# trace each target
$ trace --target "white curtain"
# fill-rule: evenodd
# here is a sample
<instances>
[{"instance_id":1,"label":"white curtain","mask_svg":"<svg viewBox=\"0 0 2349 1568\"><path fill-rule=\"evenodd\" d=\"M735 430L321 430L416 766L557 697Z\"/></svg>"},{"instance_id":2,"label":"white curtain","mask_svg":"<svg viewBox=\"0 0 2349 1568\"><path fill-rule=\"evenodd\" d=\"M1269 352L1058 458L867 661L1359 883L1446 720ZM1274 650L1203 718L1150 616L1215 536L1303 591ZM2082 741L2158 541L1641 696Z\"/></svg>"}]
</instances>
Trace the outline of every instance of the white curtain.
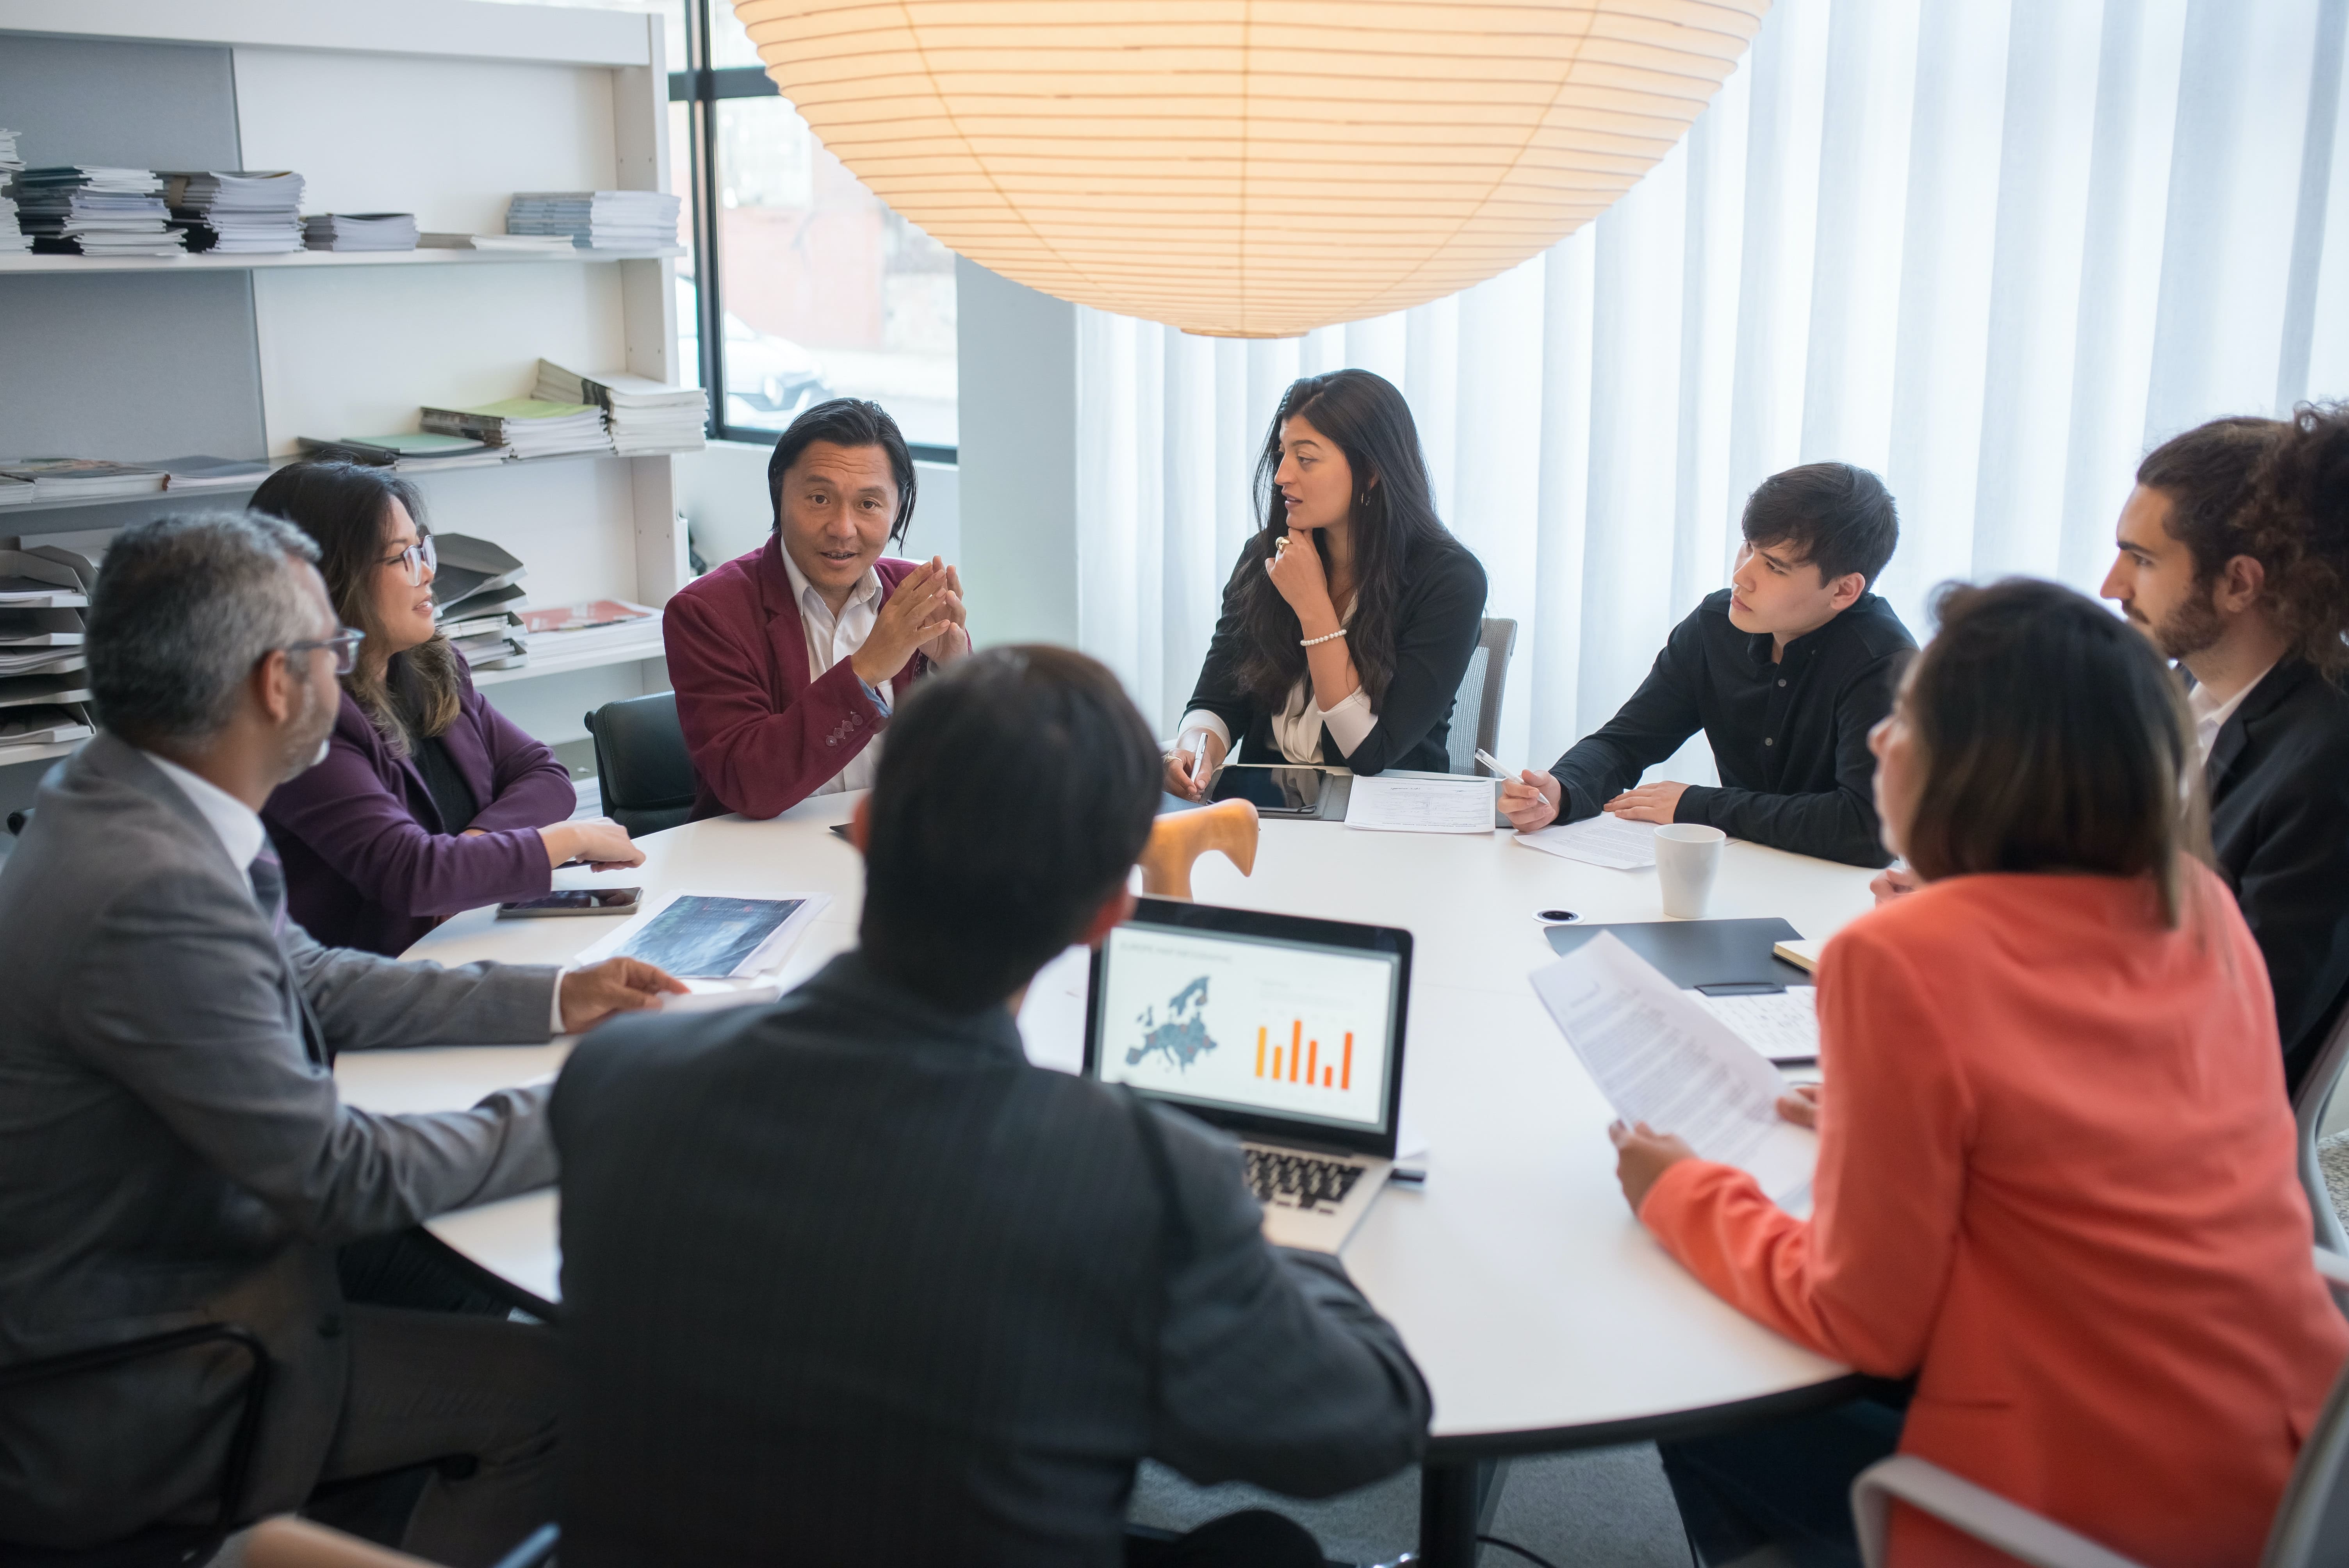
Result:
<instances>
[{"instance_id":1,"label":"white curtain","mask_svg":"<svg viewBox=\"0 0 2349 1568\"><path fill-rule=\"evenodd\" d=\"M2279 412L2302 397L2349 397L2349 119L2338 113L2349 0L1778 0L1749 55L1683 143L1601 220L1516 270L1446 301L1281 342L1215 341L1089 310L1079 310L1080 642L1118 671L1162 734L1179 717L1211 633L1222 585L1251 522L1249 474L1280 391L1295 377L1350 366L1380 372L1404 390L1419 425L1443 517L1487 567L1490 614L1519 622L1498 751L1539 767L1613 711L1645 672L1671 625L1726 579L1744 499L1764 476L1798 462L1840 459L1881 473L1899 502L1903 539L1880 587L1921 642L1933 584L2028 572L2095 592L2136 462L2150 444L2215 414ZM1700 741L1676 776L1710 779Z\"/></svg>"}]
</instances>

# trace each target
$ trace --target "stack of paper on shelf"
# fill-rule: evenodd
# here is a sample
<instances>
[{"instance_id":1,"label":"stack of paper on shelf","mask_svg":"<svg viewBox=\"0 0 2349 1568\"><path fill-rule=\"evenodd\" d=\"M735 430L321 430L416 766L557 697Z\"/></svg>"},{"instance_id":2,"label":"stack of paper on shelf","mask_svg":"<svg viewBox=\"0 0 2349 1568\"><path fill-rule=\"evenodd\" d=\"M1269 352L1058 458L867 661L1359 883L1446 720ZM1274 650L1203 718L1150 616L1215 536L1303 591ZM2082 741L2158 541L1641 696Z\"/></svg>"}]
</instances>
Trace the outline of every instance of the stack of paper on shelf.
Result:
<instances>
[{"instance_id":1,"label":"stack of paper on shelf","mask_svg":"<svg viewBox=\"0 0 2349 1568\"><path fill-rule=\"evenodd\" d=\"M182 233L168 226L162 180L151 170L78 165L24 170L15 174L10 190L17 204L19 222L38 253L104 256L134 255L177 255L184 253Z\"/></svg>"},{"instance_id":2,"label":"stack of paper on shelf","mask_svg":"<svg viewBox=\"0 0 2349 1568\"><path fill-rule=\"evenodd\" d=\"M528 610L520 616L533 653L543 659L587 653L612 647L643 645L657 650L661 640L661 615L658 610L625 601L601 600L587 603Z\"/></svg>"},{"instance_id":3,"label":"stack of paper on shelf","mask_svg":"<svg viewBox=\"0 0 2349 1568\"><path fill-rule=\"evenodd\" d=\"M347 214L308 214L303 219L304 242L309 250L338 252L386 252L412 251L418 247L419 232L413 213L378 213Z\"/></svg>"},{"instance_id":4,"label":"stack of paper on shelf","mask_svg":"<svg viewBox=\"0 0 2349 1568\"><path fill-rule=\"evenodd\" d=\"M678 387L624 372L605 371L588 376L540 359L534 396L551 401L597 406L605 411L614 450L621 456L697 450L704 447L708 408L707 397L699 387Z\"/></svg>"},{"instance_id":5,"label":"stack of paper on shelf","mask_svg":"<svg viewBox=\"0 0 2349 1568\"><path fill-rule=\"evenodd\" d=\"M173 226L184 230L189 251L249 254L290 253L305 249L304 227L298 211L305 182L302 175L292 171L244 172L190 171L165 173L166 201L173 215Z\"/></svg>"},{"instance_id":6,"label":"stack of paper on shelf","mask_svg":"<svg viewBox=\"0 0 2349 1568\"><path fill-rule=\"evenodd\" d=\"M89 500L160 491L164 488L166 476L160 468L78 459L47 458L0 461L0 478L30 481L33 487L32 505L47 505L65 500Z\"/></svg>"},{"instance_id":7,"label":"stack of paper on shelf","mask_svg":"<svg viewBox=\"0 0 2349 1568\"><path fill-rule=\"evenodd\" d=\"M267 461L231 459L207 455L192 455L160 460L149 466L164 470L167 489L170 492L249 490L255 488L272 470Z\"/></svg>"},{"instance_id":8,"label":"stack of paper on shelf","mask_svg":"<svg viewBox=\"0 0 2349 1568\"><path fill-rule=\"evenodd\" d=\"M357 438L321 438L304 437L297 438L306 456L322 459L339 459L374 466L390 467L400 472L428 472L447 469L501 465L510 455L482 441L464 437L410 432Z\"/></svg>"},{"instance_id":9,"label":"stack of paper on shelf","mask_svg":"<svg viewBox=\"0 0 2349 1568\"><path fill-rule=\"evenodd\" d=\"M574 252L577 247L568 235L523 235L425 232L419 236L419 249L455 249L565 254Z\"/></svg>"},{"instance_id":10,"label":"stack of paper on shelf","mask_svg":"<svg viewBox=\"0 0 2349 1568\"><path fill-rule=\"evenodd\" d=\"M0 508L15 505L29 504L35 500L36 485L28 480L0 475Z\"/></svg>"},{"instance_id":11,"label":"stack of paper on shelf","mask_svg":"<svg viewBox=\"0 0 2349 1568\"><path fill-rule=\"evenodd\" d=\"M517 235L567 235L581 248L650 249L675 245L678 241L679 197L647 190L517 193L510 203L506 232Z\"/></svg>"},{"instance_id":12,"label":"stack of paper on shelf","mask_svg":"<svg viewBox=\"0 0 2349 1568\"><path fill-rule=\"evenodd\" d=\"M0 550L0 765L5 765L12 752L86 739L92 732L86 683L82 614L96 571L86 557L54 546L26 550Z\"/></svg>"},{"instance_id":13,"label":"stack of paper on shelf","mask_svg":"<svg viewBox=\"0 0 2349 1568\"><path fill-rule=\"evenodd\" d=\"M520 559L488 541L458 533L434 533L438 564L432 587L438 626L474 671L517 667L527 662L529 644L518 612L525 601L517 582L527 571Z\"/></svg>"},{"instance_id":14,"label":"stack of paper on shelf","mask_svg":"<svg viewBox=\"0 0 2349 1568\"><path fill-rule=\"evenodd\" d=\"M472 438L509 450L515 458L523 459L590 452L608 453L614 449L602 409L587 404L550 402L533 398L516 398L467 408L424 407L420 422L425 431Z\"/></svg>"},{"instance_id":15,"label":"stack of paper on shelf","mask_svg":"<svg viewBox=\"0 0 2349 1568\"><path fill-rule=\"evenodd\" d=\"M12 196L7 194L12 178L25 168L17 148L18 132L0 128L0 253L16 253L30 251L32 242L23 232L18 221L16 203Z\"/></svg>"}]
</instances>

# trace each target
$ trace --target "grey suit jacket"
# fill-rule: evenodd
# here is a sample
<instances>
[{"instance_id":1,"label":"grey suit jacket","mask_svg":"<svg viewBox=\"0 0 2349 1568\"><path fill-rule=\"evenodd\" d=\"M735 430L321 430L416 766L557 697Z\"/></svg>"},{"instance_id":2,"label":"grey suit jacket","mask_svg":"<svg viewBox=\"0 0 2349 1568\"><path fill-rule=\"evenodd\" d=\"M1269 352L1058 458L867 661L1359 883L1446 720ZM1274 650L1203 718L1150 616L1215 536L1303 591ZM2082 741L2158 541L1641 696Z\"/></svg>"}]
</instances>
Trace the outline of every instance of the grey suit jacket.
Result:
<instances>
[{"instance_id":1,"label":"grey suit jacket","mask_svg":"<svg viewBox=\"0 0 2349 1568\"><path fill-rule=\"evenodd\" d=\"M295 1507L311 1489L340 1408L346 1367L334 1259L337 1243L400 1231L439 1212L545 1185L556 1173L542 1090L499 1093L469 1111L421 1116L371 1115L339 1103L329 1068L305 1047L298 1010L305 998L330 1048L546 1039L554 970L478 965L453 970L321 947L289 924L281 942L209 824L178 787L133 747L103 734L43 782L33 818L0 877L0 1367L212 1321L243 1325L268 1346L274 1376L247 1504L252 1514ZM109 1539L180 1512L211 1488L225 1441L223 1387L235 1367L199 1355L83 1384L65 1399L12 1398L0 1412L0 1541L68 1546Z\"/></svg>"},{"instance_id":2,"label":"grey suit jacket","mask_svg":"<svg viewBox=\"0 0 2349 1568\"><path fill-rule=\"evenodd\" d=\"M1268 1247L1231 1138L1119 1090L1028 1065L1008 1013L947 1014L882 982L859 954L847 954L776 1006L695 1017L617 1020L582 1043L557 1082L553 1116L564 1162L564 1404L561 1515L565 1568L886 1563L901 1568L1115 1564L1136 1461L1152 1455L1205 1483L1242 1479L1296 1495L1324 1495L1390 1475L1422 1453L1430 1398L1399 1336L1354 1290L1336 1259Z\"/></svg>"}]
</instances>

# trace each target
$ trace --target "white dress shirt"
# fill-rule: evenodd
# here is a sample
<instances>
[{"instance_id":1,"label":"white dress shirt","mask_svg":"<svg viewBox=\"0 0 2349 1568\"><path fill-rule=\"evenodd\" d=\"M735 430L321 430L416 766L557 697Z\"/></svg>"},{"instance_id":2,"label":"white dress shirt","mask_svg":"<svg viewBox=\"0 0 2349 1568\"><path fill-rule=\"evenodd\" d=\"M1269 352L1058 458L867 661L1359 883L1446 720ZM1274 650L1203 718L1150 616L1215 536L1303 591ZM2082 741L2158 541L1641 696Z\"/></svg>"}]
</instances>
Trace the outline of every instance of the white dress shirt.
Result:
<instances>
[{"instance_id":1,"label":"white dress shirt","mask_svg":"<svg viewBox=\"0 0 2349 1568\"><path fill-rule=\"evenodd\" d=\"M876 571L869 566L852 589L846 604L837 616L784 549L780 552L803 625L811 682L858 651L872 634L882 600L882 586ZM877 733L842 770L812 793L820 794L867 789L873 785L884 737ZM885 713L890 707L886 692L865 684L864 690Z\"/></svg>"},{"instance_id":2,"label":"white dress shirt","mask_svg":"<svg viewBox=\"0 0 2349 1568\"><path fill-rule=\"evenodd\" d=\"M184 794L212 829L233 864L250 875L250 867L266 841L266 831L260 816L243 801L181 766L149 750L141 752ZM571 970L567 964L558 970L550 1006L550 1035L563 1034L561 976Z\"/></svg>"},{"instance_id":3,"label":"white dress shirt","mask_svg":"<svg viewBox=\"0 0 2349 1568\"><path fill-rule=\"evenodd\" d=\"M2223 702L2210 700L2207 686L2198 683L2188 692L2188 705L2193 722L2201 761L2207 765L2219 734L2247 696L2273 667L2272 663Z\"/></svg>"}]
</instances>

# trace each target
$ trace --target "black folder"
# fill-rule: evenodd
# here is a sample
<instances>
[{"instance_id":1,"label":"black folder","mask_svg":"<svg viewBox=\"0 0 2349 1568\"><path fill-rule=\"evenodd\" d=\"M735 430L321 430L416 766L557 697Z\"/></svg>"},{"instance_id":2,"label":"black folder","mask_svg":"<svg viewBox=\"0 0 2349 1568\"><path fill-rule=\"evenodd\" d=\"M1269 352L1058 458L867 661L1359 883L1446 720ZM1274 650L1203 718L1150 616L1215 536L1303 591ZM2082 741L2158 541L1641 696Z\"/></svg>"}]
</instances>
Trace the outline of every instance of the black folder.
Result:
<instances>
[{"instance_id":1,"label":"black folder","mask_svg":"<svg viewBox=\"0 0 2349 1568\"><path fill-rule=\"evenodd\" d=\"M1547 931L1550 944L1561 956L1571 953L1602 931L1610 933L1679 987L1721 994L1784 990L1785 985L1813 984L1812 975L1773 954L1777 942L1800 939L1801 934L1783 918L1771 918L1556 925Z\"/></svg>"}]
</instances>

